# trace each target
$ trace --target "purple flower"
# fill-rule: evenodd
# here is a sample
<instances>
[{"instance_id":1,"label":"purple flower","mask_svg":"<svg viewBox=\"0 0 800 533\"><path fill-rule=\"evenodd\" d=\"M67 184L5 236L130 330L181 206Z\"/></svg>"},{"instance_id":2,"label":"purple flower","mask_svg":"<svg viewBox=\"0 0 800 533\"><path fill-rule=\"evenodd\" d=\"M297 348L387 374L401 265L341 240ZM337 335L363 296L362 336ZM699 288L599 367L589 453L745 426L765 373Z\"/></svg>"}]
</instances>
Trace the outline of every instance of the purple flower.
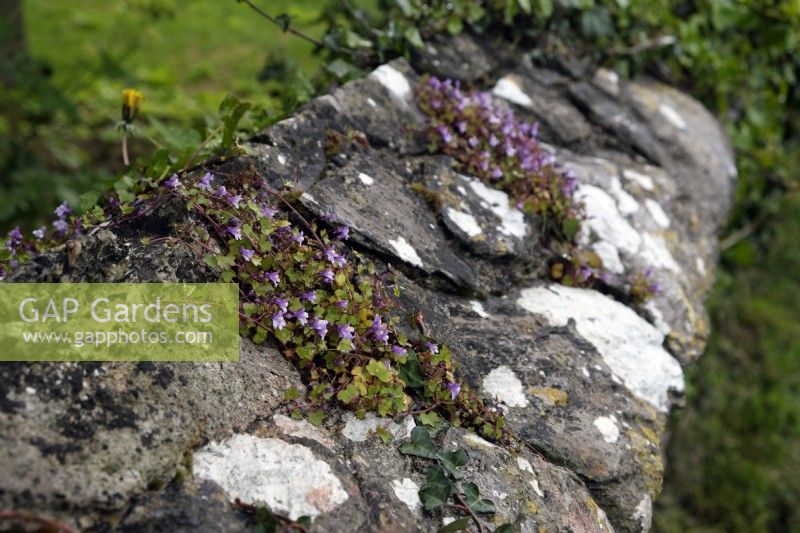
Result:
<instances>
[{"instance_id":1,"label":"purple flower","mask_svg":"<svg viewBox=\"0 0 800 533\"><path fill-rule=\"evenodd\" d=\"M238 240L242 240L241 228L238 224L234 224L234 221L232 221L230 226L226 227L226 232L231 235L234 239Z\"/></svg>"},{"instance_id":2,"label":"purple flower","mask_svg":"<svg viewBox=\"0 0 800 533\"><path fill-rule=\"evenodd\" d=\"M242 195L231 195L226 199L229 204L238 209L240 203L242 199Z\"/></svg>"},{"instance_id":3,"label":"purple flower","mask_svg":"<svg viewBox=\"0 0 800 533\"><path fill-rule=\"evenodd\" d=\"M503 177L503 173L501 169L499 167L495 167L492 171L491 176L494 179L498 179Z\"/></svg>"},{"instance_id":4,"label":"purple flower","mask_svg":"<svg viewBox=\"0 0 800 533\"><path fill-rule=\"evenodd\" d=\"M305 236L303 231L299 231L298 233L293 235L291 238L294 241L298 243L296 244L302 245L305 239Z\"/></svg>"},{"instance_id":5,"label":"purple flower","mask_svg":"<svg viewBox=\"0 0 800 533\"><path fill-rule=\"evenodd\" d=\"M43 239L45 235L46 230L46 226L43 226L35 230L33 230L32 234L38 239Z\"/></svg>"},{"instance_id":6,"label":"purple flower","mask_svg":"<svg viewBox=\"0 0 800 533\"><path fill-rule=\"evenodd\" d=\"M407 351L406 349L398 345L393 345L392 348L393 353L399 356L403 356L406 355Z\"/></svg>"},{"instance_id":7,"label":"purple flower","mask_svg":"<svg viewBox=\"0 0 800 533\"><path fill-rule=\"evenodd\" d=\"M499 143L499 141L497 137L493 134L491 134L488 140L490 146L492 147L496 147Z\"/></svg>"},{"instance_id":8,"label":"purple flower","mask_svg":"<svg viewBox=\"0 0 800 533\"><path fill-rule=\"evenodd\" d=\"M340 325L336 326L337 333L341 339L347 339L352 340L354 337L354 328L348 324Z\"/></svg>"},{"instance_id":9,"label":"purple flower","mask_svg":"<svg viewBox=\"0 0 800 533\"><path fill-rule=\"evenodd\" d=\"M274 287L278 285L280 281L280 278L279 273L275 271L270 271L272 272L266 272L265 275L268 280L273 283Z\"/></svg>"},{"instance_id":10,"label":"purple flower","mask_svg":"<svg viewBox=\"0 0 800 533\"><path fill-rule=\"evenodd\" d=\"M459 121L456 125L457 130L458 128L459 133L463 134L466 132L467 128L467 122L465 121Z\"/></svg>"},{"instance_id":11,"label":"purple flower","mask_svg":"<svg viewBox=\"0 0 800 533\"><path fill-rule=\"evenodd\" d=\"M65 201L57 207L54 212L58 218L62 220L68 215L72 212L68 205L66 201Z\"/></svg>"},{"instance_id":12,"label":"purple flower","mask_svg":"<svg viewBox=\"0 0 800 533\"><path fill-rule=\"evenodd\" d=\"M587 266L583 265L577 269L577 273L578 277L581 282L585 282L589 279L593 272L591 268Z\"/></svg>"},{"instance_id":13,"label":"purple flower","mask_svg":"<svg viewBox=\"0 0 800 533\"><path fill-rule=\"evenodd\" d=\"M461 389L461 388L460 384L456 383L448 383L447 382L446 387L449 391L451 395L451 399L454 400L458 395Z\"/></svg>"},{"instance_id":14,"label":"purple flower","mask_svg":"<svg viewBox=\"0 0 800 533\"><path fill-rule=\"evenodd\" d=\"M9 244L14 245L18 244L23 240L23 236L19 227L17 226L8 233L9 239L10 237Z\"/></svg>"},{"instance_id":15,"label":"purple flower","mask_svg":"<svg viewBox=\"0 0 800 533\"><path fill-rule=\"evenodd\" d=\"M213 178L212 174L207 172L198 182L197 186L201 189L207 191L211 191L212 189L211 182Z\"/></svg>"},{"instance_id":16,"label":"purple flower","mask_svg":"<svg viewBox=\"0 0 800 533\"><path fill-rule=\"evenodd\" d=\"M181 184L176 173L173 173L169 179L164 183L165 186L172 189L177 189Z\"/></svg>"},{"instance_id":17,"label":"purple flower","mask_svg":"<svg viewBox=\"0 0 800 533\"><path fill-rule=\"evenodd\" d=\"M268 218L272 218L277 212L277 210L268 206L264 205L263 204L260 208L262 213L264 217Z\"/></svg>"},{"instance_id":18,"label":"purple flower","mask_svg":"<svg viewBox=\"0 0 800 533\"><path fill-rule=\"evenodd\" d=\"M663 288L661 283L656 281L649 285L647 291L654 295L660 294Z\"/></svg>"},{"instance_id":19,"label":"purple flower","mask_svg":"<svg viewBox=\"0 0 800 533\"><path fill-rule=\"evenodd\" d=\"M251 249L245 248L241 248L240 251L242 258L246 261L250 261L253 257L255 253L255 251Z\"/></svg>"},{"instance_id":20,"label":"purple flower","mask_svg":"<svg viewBox=\"0 0 800 533\"><path fill-rule=\"evenodd\" d=\"M336 302L335 305L341 309L345 309L348 307L349 301L347 300L340 300Z\"/></svg>"},{"instance_id":21,"label":"purple flower","mask_svg":"<svg viewBox=\"0 0 800 533\"><path fill-rule=\"evenodd\" d=\"M301 309L292 313L291 312L291 316L298 320L298 321L301 325L305 325L307 324L309 315L308 314L304 309Z\"/></svg>"},{"instance_id":22,"label":"purple flower","mask_svg":"<svg viewBox=\"0 0 800 533\"><path fill-rule=\"evenodd\" d=\"M278 305L282 312L286 313L288 309L289 298L275 298L274 303Z\"/></svg>"},{"instance_id":23,"label":"purple flower","mask_svg":"<svg viewBox=\"0 0 800 533\"><path fill-rule=\"evenodd\" d=\"M223 198L228 196L228 192L225 186L220 186L215 193L216 196Z\"/></svg>"},{"instance_id":24,"label":"purple flower","mask_svg":"<svg viewBox=\"0 0 800 533\"><path fill-rule=\"evenodd\" d=\"M273 328L277 330L281 330L286 326L286 322L285 317L283 312L277 312L272 316L272 320Z\"/></svg>"},{"instance_id":25,"label":"purple flower","mask_svg":"<svg viewBox=\"0 0 800 533\"><path fill-rule=\"evenodd\" d=\"M314 303L316 302L317 296L316 291L312 290L302 294L301 296L301 300L305 300L309 302Z\"/></svg>"},{"instance_id":26,"label":"purple flower","mask_svg":"<svg viewBox=\"0 0 800 533\"><path fill-rule=\"evenodd\" d=\"M388 343L388 326L382 322L382 318L380 314L378 314L374 317L372 325L369 330L375 340L380 341L384 343Z\"/></svg>"},{"instance_id":27,"label":"purple flower","mask_svg":"<svg viewBox=\"0 0 800 533\"><path fill-rule=\"evenodd\" d=\"M334 279L335 276L333 271L329 268L328 268L324 270L319 274L321 278L325 281L330 284L333 283Z\"/></svg>"},{"instance_id":28,"label":"purple flower","mask_svg":"<svg viewBox=\"0 0 800 533\"><path fill-rule=\"evenodd\" d=\"M341 226L334 230L334 235L337 240L341 240L343 241L349 239L349 234L350 228L347 226Z\"/></svg>"},{"instance_id":29,"label":"purple flower","mask_svg":"<svg viewBox=\"0 0 800 533\"><path fill-rule=\"evenodd\" d=\"M453 137L448 127L443 125L439 125L436 129L445 144L449 144L453 141Z\"/></svg>"},{"instance_id":30,"label":"purple flower","mask_svg":"<svg viewBox=\"0 0 800 533\"><path fill-rule=\"evenodd\" d=\"M473 136L468 139L468 144L473 148L477 147L480 144L478 139L475 137Z\"/></svg>"},{"instance_id":31,"label":"purple flower","mask_svg":"<svg viewBox=\"0 0 800 533\"><path fill-rule=\"evenodd\" d=\"M438 354L439 352L439 346L434 343L428 342L427 341L426 346L431 353L432 354Z\"/></svg>"},{"instance_id":32,"label":"purple flower","mask_svg":"<svg viewBox=\"0 0 800 533\"><path fill-rule=\"evenodd\" d=\"M327 260L331 263L340 267L345 265L346 261L343 256L339 255L335 250L335 249L332 245L324 250L324 254Z\"/></svg>"},{"instance_id":33,"label":"purple flower","mask_svg":"<svg viewBox=\"0 0 800 533\"><path fill-rule=\"evenodd\" d=\"M328 321L321 319L316 316L314 316L309 323L311 327L323 340L327 332Z\"/></svg>"},{"instance_id":34,"label":"purple flower","mask_svg":"<svg viewBox=\"0 0 800 533\"><path fill-rule=\"evenodd\" d=\"M65 220L60 219L55 221L52 224L53 226L56 230L59 235L61 235L65 234L68 228L68 224Z\"/></svg>"}]
</instances>

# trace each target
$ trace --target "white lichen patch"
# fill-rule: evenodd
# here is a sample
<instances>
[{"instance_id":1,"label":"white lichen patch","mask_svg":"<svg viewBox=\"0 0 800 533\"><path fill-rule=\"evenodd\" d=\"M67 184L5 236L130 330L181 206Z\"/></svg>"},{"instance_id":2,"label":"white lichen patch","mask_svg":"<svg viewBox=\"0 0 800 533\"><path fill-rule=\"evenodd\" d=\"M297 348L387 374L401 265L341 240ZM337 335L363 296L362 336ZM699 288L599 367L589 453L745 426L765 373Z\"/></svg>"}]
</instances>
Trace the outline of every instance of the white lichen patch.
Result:
<instances>
[{"instance_id":1,"label":"white lichen patch","mask_svg":"<svg viewBox=\"0 0 800 533\"><path fill-rule=\"evenodd\" d=\"M402 502L414 513L418 513L422 506L418 493L420 489L419 485L409 478L405 478L402 480L392 480L391 485L395 495Z\"/></svg>"},{"instance_id":2,"label":"white lichen patch","mask_svg":"<svg viewBox=\"0 0 800 533\"><path fill-rule=\"evenodd\" d=\"M404 439L410 437L411 431L415 426L413 417L406 417L402 424L397 424L390 418L377 417L374 413L367 413L364 419L358 419L352 412L346 412L344 415L345 426L342 430L342 435L348 439L355 442L363 442L367 440L373 435L379 427L391 433L394 439Z\"/></svg>"},{"instance_id":3,"label":"white lichen patch","mask_svg":"<svg viewBox=\"0 0 800 533\"><path fill-rule=\"evenodd\" d=\"M499 219L500 223L496 228L501 234L522 239L527 235L527 226L525 222L524 214L518 209L511 207L508 195L504 192L490 187L478 180L461 175L461 178L465 180L473 191L479 198L485 202L487 208Z\"/></svg>"},{"instance_id":4,"label":"white lichen patch","mask_svg":"<svg viewBox=\"0 0 800 533\"><path fill-rule=\"evenodd\" d=\"M389 91L392 96L402 103L407 104L411 101L412 92L411 87L405 75L390 65L384 64L375 69L369 76L379 82Z\"/></svg>"},{"instance_id":5,"label":"white lichen patch","mask_svg":"<svg viewBox=\"0 0 800 533\"><path fill-rule=\"evenodd\" d=\"M424 264L414 248L408 243L404 237L401 236L396 239L390 239L389 244L393 247L399 258L413 265L422 268Z\"/></svg>"},{"instance_id":6,"label":"white lichen patch","mask_svg":"<svg viewBox=\"0 0 800 533\"><path fill-rule=\"evenodd\" d=\"M377 104L370 96L367 100L368 105L369 105L374 108L377 107Z\"/></svg>"},{"instance_id":7,"label":"white lichen patch","mask_svg":"<svg viewBox=\"0 0 800 533\"><path fill-rule=\"evenodd\" d=\"M284 155L282 154L278 154L277 158L278 162L282 165L286 165L286 159Z\"/></svg>"},{"instance_id":8,"label":"white lichen patch","mask_svg":"<svg viewBox=\"0 0 800 533\"><path fill-rule=\"evenodd\" d=\"M476 220L473 215L448 207L445 210L445 216L467 235L471 238L479 235L482 233L482 229Z\"/></svg>"},{"instance_id":9,"label":"white lichen patch","mask_svg":"<svg viewBox=\"0 0 800 533\"><path fill-rule=\"evenodd\" d=\"M625 179L632 181L636 183L643 189L647 191L653 191L655 186L652 178L648 175L644 174L632 169L623 169L622 174Z\"/></svg>"},{"instance_id":10,"label":"white lichen patch","mask_svg":"<svg viewBox=\"0 0 800 533\"><path fill-rule=\"evenodd\" d=\"M645 206L654 221L659 227L667 229L670 225L670 220L669 218L659 203L652 199L645 199Z\"/></svg>"},{"instance_id":11,"label":"white lichen patch","mask_svg":"<svg viewBox=\"0 0 800 533\"><path fill-rule=\"evenodd\" d=\"M472 300L470 303L470 308L482 318L489 318L489 313L485 309L482 304L482 303L476 300Z\"/></svg>"},{"instance_id":12,"label":"white lichen patch","mask_svg":"<svg viewBox=\"0 0 800 533\"><path fill-rule=\"evenodd\" d=\"M606 241L600 241L592 244L593 251L601 258L604 268L609 271L616 274L623 274L625 270L617 249L614 245Z\"/></svg>"},{"instance_id":13,"label":"white lichen patch","mask_svg":"<svg viewBox=\"0 0 800 533\"><path fill-rule=\"evenodd\" d=\"M649 531L652 525L652 500L649 495L645 495L637 505L631 518L639 523L642 531Z\"/></svg>"},{"instance_id":14,"label":"white lichen patch","mask_svg":"<svg viewBox=\"0 0 800 533\"><path fill-rule=\"evenodd\" d=\"M658 109L660 114L670 122L676 128L684 131L687 127L686 121L684 119L673 107L665 103L661 103Z\"/></svg>"},{"instance_id":15,"label":"white lichen patch","mask_svg":"<svg viewBox=\"0 0 800 533\"><path fill-rule=\"evenodd\" d=\"M463 435L462 439L466 444L471 446L476 447L491 449L496 448L497 446L483 438L474 433L468 432Z\"/></svg>"},{"instance_id":16,"label":"white lichen patch","mask_svg":"<svg viewBox=\"0 0 800 533\"><path fill-rule=\"evenodd\" d=\"M621 214L614 199L607 193L598 187L590 185L580 185L575 197L584 202L586 209L587 219L582 229L582 239L587 239L586 232L592 232L599 240L608 242L620 251L633 255L639 250L642 240L639 234Z\"/></svg>"},{"instance_id":17,"label":"white lichen patch","mask_svg":"<svg viewBox=\"0 0 800 533\"><path fill-rule=\"evenodd\" d=\"M265 505L274 512L285 513L292 521L304 515L314 518L323 513L331 511L346 501L348 496L341 483L326 462L315 457L311 450L305 446L297 444L289 444L281 440L272 438L262 438L247 434L238 434L222 442L212 442L196 452L193 458L193 474L195 478L214 481L224 489L231 502L237 499L246 504Z\"/></svg>"},{"instance_id":18,"label":"white lichen patch","mask_svg":"<svg viewBox=\"0 0 800 533\"><path fill-rule=\"evenodd\" d=\"M624 190L620 181L617 177L613 177L610 183L610 189L612 196L616 199L618 208L621 214L626 216L636 213L639 209L639 204L634 197Z\"/></svg>"},{"instance_id":19,"label":"white lichen patch","mask_svg":"<svg viewBox=\"0 0 800 533\"><path fill-rule=\"evenodd\" d=\"M314 204L319 205L316 199L310 194L306 192L304 192L301 197L301 199Z\"/></svg>"},{"instance_id":20,"label":"white lichen patch","mask_svg":"<svg viewBox=\"0 0 800 533\"><path fill-rule=\"evenodd\" d=\"M527 472L535 478L529 481L534 491L538 496L543 498L544 494L539 485L538 481L535 477L535 473L533 468L529 461L521 457L517 457L517 464L519 469L524 472Z\"/></svg>"},{"instance_id":21,"label":"white lichen patch","mask_svg":"<svg viewBox=\"0 0 800 533\"><path fill-rule=\"evenodd\" d=\"M544 498L545 496L544 492L541 489L538 482L538 479L535 479L531 481L531 485L534 490L534 491L539 497Z\"/></svg>"},{"instance_id":22,"label":"white lichen patch","mask_svg":"<svg viewBox=\"0 0 800 533\"><path fill-rule=\"evenodd\" d=\"M603 416L601 417L597 417L592 423L602 436L603 440L607 443L616 443L618 440L620 435L620 431L615 421L612 417Z\"/></svg>"},{"instance_id":23,"label":"white lichen patch","mask_svg":"<svg viewBox=\"0 0 800 533\"><path fill-rule=\"evenodd\" d=\"M661 311L657 308L656 304L653 300L649 300L644 306L644 308L649 314L652 318L652 322L659 331L666 335L669 334L672 328L670 326L665 320Z\"/></svg>"},{"instance_id":24,"label":"white lichen patch","mask_svg":"<svg viewBox=\"0 0 800 533\"><path fill-rule=\"evenodd\" d=\"M654 268L667 270L678 273L682 270L670 251L666 242L662 237L646 233L642 234L642 245L639 253L643 261Z\"/></svg>"},{"instance_id":25,"label":"white lichen patch","mask_svg":"<svg viewBox=\"0 0 800 533\"><path fill-rule=\"evenodd\" d=\"M672 255L665 240L660 236L637 232L620 211L616 202L609 194L597 187L590 185L581 185L576 195L585 205L587 216L586 222L582 226L579 238L580 243L585 246L592 244L598 254L604 262L612 272L621 273L622 263L615 260L612 248L617 250L618 256L629 259L638 256L643 263L657 269L661 269L679 273L680 267ZM598 248L597 243L602 243Z\"/></svg>"},{"instance_id":26,"label":"white lichen patch","mask_svg":"<svg viewBox=\"0 0 800 533\"><path fill-rule=\"evenodd\" d=\"M697 257L695 261L696 265L696 268L698 272L701 276L706 276L707 272L704 260L702 258L698 257Z\"/></svg>"},{"instance_id":27,"label":"white lichen patch","mask_svg":"<svg viewBox=\"0 0 800 533\"><path fill-rule=\"evenodd\" d=\"M633 394L666 412L669 407L669 389L682 391L684 387L683 374L680 364L663 348L664 334L629 308L596 291L556 285L544 287L535 287L523 290L517 301L518 305L528 311L543 316L554 326L566 326L570 318L574 320L578 333L594 346L612 372L612 376L617 376Z\"/></svg>"},{"instance_id":28,"label":"white lichen patch","mask_svg":"<svg viewBox=\"0 0 800 533\"><path fill-rule=\"evenodd\" d=\"M510 367L503 365L496 368L484 377L482 384L482 388L487 395L500 401L509 407L526 407L528 403L522 383Z\"/></svg>"},{"instance_id":29,"label":"white lichen patch","mask_svg":"<svg viewBox=\"0 0 800 533\"><path fill-rule=\"evenodd\" d=\"M361 182L363 184L367 186L370 186L374 184L374 179L370 176L362 172L358 174L358 178Z\"/></svg>"},{"instance_id":30,"label":"white lichen patch","mask_svg":"<svg viewBox=\"0 0 800 533\"><path fill-rule=\"evenodd\" d=\"M278 428L286 435L298 438L306 438L316 441L331 449L334 445L332 440L316 427L304 420L296 420L281 414L277 414L273 416L273 421Z\"/></svg>"},{"instance_id":31,"label":"white lichen patch","mask_svg":"<svg viewBox=\"0 0 800 533\"><path fill-rule=\"evenodd\" d=\"M529 96L522 90L517 80L511 75L506 75L497 82L495 86L491 91L493 95L523 107L529 108L533 108L533 102Z\"/></svg>"},{"instance_id":32,"label":"white lichen patch","mask_svg":"<svg viewBox=\"0 0 800 533\"><path fill-rule=\"evenodd\" d=\"M531 474L535 474L532 466L527 459L521 457L517 457L516 461L518 466L520 470L529 472Z\"/></svg>"}]
</instances>

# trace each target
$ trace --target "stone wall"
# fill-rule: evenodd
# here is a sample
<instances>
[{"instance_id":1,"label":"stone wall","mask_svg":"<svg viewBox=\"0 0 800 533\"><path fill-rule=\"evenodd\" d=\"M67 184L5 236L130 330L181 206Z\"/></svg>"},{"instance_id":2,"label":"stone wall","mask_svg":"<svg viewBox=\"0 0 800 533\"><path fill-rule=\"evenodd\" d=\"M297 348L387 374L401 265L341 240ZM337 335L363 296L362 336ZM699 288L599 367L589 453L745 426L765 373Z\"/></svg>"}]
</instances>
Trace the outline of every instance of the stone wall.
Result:
<instances>
[{"instance_id":1,"label":"stone wall","mask_svg":"<svg viewBox=\"0 0 800 533\"><path fill-rule=\"evenodd\" d=\"M250 141L250 154L225 163L218 174L234 169L254 171L274 186L291 180L305 191L300 202L311 215L328 215L351 228L351 246L381 265L390 265L398 272L404 308L421 310L432 333L453 348L464 381L504 408L512 431L529 446L509 451L455 427L439 438L445 449L466 448L468 475L498 507L495 523L512 522L519 530L646 531L663 476L661 450L669 408L680 402L683 384L682 366L702 354L709 327L702 300L713 282L717 232L730 206L736 175L731 150L717 122L698 102L668 87L650 81L628 82L610 71L579 68L567 61L549 68L535 67L522 52L461 37L432 44L413 64L397 59L311 103ZM302 387L298 372L269 344L258 347L243 338L240 363L0 364L0 506L52 516L78 527L130 530L247 530L252 520L230 502L260 503L292 518L309 515L316 531L436 530L449 516L423 512L417 492L425 480L424 464L396 450L414 426L414 420L357 419L349 412L332 413L322 428L285 416L283 393L289 386ZM597 291L548 283L545 258L533 222L513 207L505 193L453 170L448 157L427 154L412 93L422 72L461 79L491 89L493 96L521 116L541 122L541 135L561 165L577 174L588 217L580 238L618 275L652 267L664 290L644 307L633 307ZM9 281L210 281L215 276L185 245L163 240L143 244L141 236L169 234L188 215L182 205L167 205L138 227L97 231L20 267ZM327 130L363 132L369 142L325 156ZM435 206L409 187L421 182L440 199ZM372 434L378 426L388 429L394 442L386 444Z\"/></svg>"}]
</instances>

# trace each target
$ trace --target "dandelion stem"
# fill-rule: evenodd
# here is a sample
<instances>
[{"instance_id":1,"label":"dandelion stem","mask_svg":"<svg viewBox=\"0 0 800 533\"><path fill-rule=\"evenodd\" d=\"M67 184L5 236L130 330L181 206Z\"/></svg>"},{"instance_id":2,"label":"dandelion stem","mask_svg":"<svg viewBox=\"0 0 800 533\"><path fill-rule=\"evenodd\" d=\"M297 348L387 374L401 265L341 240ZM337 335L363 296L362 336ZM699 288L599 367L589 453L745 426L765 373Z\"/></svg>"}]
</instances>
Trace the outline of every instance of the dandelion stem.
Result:
<instances>
[{"instance_id":1,"label":"dandelion stem","mask_svg":"<svg viewBox=\"0 0 800 533\"><path fill-rule=\"evenodd\" d=\"M122 139L122 152L123 164L126 166L130 166L127 141L127 131L123 130Z\"/></svg>"}]
</instances>

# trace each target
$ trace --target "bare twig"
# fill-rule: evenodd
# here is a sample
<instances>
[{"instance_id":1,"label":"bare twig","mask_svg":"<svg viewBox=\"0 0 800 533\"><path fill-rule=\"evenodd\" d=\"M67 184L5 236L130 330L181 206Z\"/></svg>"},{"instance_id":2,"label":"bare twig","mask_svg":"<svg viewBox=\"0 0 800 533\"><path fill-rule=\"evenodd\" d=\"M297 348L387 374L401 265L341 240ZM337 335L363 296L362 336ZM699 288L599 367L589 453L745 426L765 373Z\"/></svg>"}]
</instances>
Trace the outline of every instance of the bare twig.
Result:
<instances>
[{"instance_id":1,"label":"bare twig","mask_svg":"<svg viewBox=\"0 0 800 533\"><path fill-rule=\"evenodd\" d=\"M54 533L74 533L76 531L67 525L57 521L31 514L12 510L0 510L0 522L7 521L16 521L31 524L36 524L43 530L50 531Z\"/></svg>"},{"instance_id":2,"label":"bare twig","mask_svg":"<svg viewBox=\"0 0 800 533\"><path fill-rule=\"evenodd\" d=\"M471 517L477 528L479 533L484 533L484 529L482 523L480 519L464 501L459 494L454 494L453 497L458 505L452 506L467 513Z\"/></svg>"},{"instance_id":3,"label":"bare twig","mask_svg":"<svg viewBox=\"0 0 800 533\"><path fill-rule=\"evenodd\" d=\"M250 0L237 0L237 1L245 4L258 14L285 31L321 48L331 48L321 41L302 32L290 26L285 26L279 22L277 18L265 12ZM354 51L343 48L334 50L338 52L340 51L346 53L351 56L356 56Z\"/></svg>"}]
</instances>

